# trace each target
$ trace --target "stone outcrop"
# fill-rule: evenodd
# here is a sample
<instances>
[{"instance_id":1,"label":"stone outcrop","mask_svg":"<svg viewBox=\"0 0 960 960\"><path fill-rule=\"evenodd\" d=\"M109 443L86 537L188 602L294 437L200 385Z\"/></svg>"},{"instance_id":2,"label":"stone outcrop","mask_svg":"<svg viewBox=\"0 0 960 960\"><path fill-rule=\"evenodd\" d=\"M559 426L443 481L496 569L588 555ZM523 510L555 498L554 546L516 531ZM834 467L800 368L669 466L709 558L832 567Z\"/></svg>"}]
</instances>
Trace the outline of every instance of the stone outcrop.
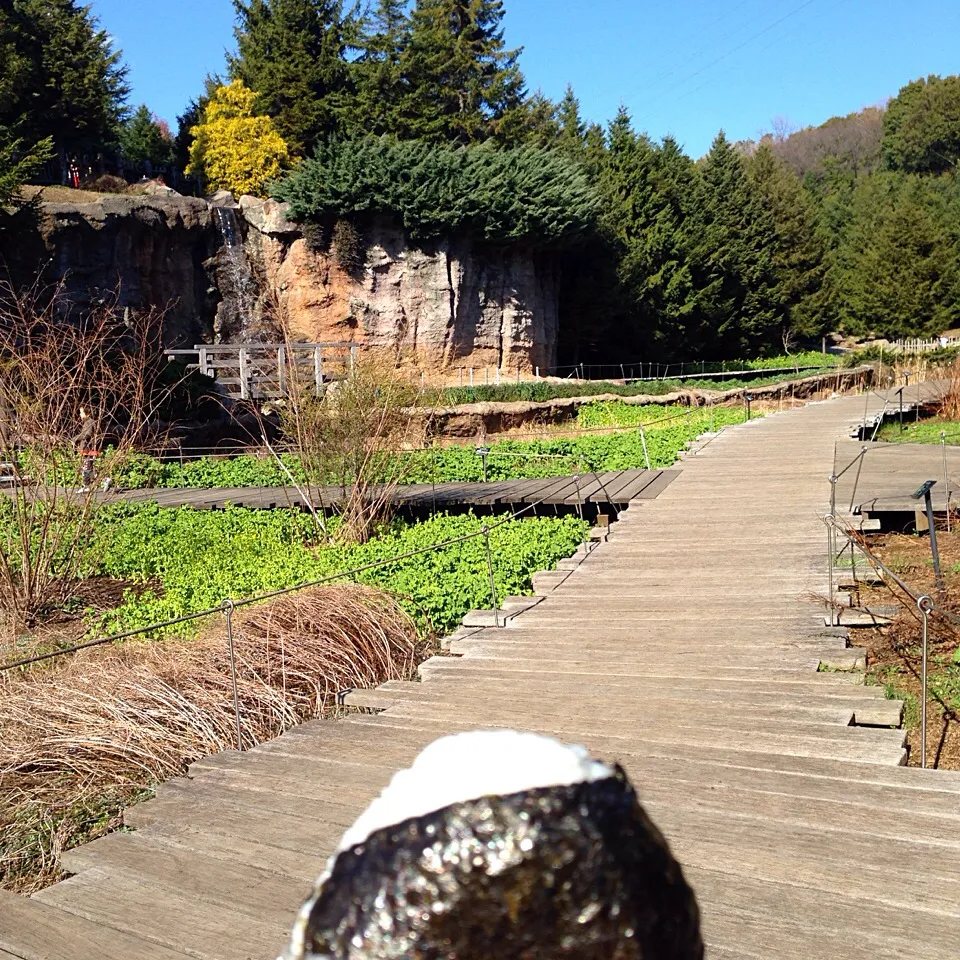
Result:
<instances>
[{"instance_id":1,"label":"stone outcrop","mask_svg":"<svg viewBox=\"0 0 960 960\"><path fill-rule=\"evenodd\" d=\"M295 340L351 341L381 350L432 377L452 379L474 367L476 383L500 374L543 372L556 363L558 276L553 259L520 248L485 245L462 235L427 246L410 245L402 229L384 219L374 224L363 236L366 255L363 267L351 273L342 268L331 251L311 249L298 226L287 218L285 204L221 192L206 200L164 192L149 196L108 195L93 203L49 203L42 205L38 250L30 260L47 259L46 280L63 282L66 296L81 309L116 295L120 308L165 307L165 346L180 347L206 342L271 342L281 336L283 326Z\"/></svg>"},{"instance_id":2,"label":"stone outcrop","mask_svg":"<svg viewBox=\"0 0 960 960\"><path fill-rule=\"evenodd\" d=\"M285 217L285 205L243 196L238 204L248 226L247 246L249 261L256 263L292 336L313 341L355 341L397 356L399 360L433 375L454 376L458 368L475 368L478 379L485 369L510 374L546 369L556 364L558 292L557 269L551 258L520 249L477 244L466 236L439 241L430 246L411 246L403 230L386 220L377 221L363 236L366 253L364 267L352 274L341 267L331 252L312 250L296 226Z\"/></svg>"},{"instance_id":3,"label":"stone outcrop","mask_svg":"<svg viewBox=\"0 0 960 960\"><path fill-rule=\"evenodd\" d=\"M43 203L38 230L47 260L45 280L62 283L65 297L80 310L116 297L119 307L165 309L164 340L166 347L188 346L211 339L211 320L220 297L215 282L215 258L221 242L206 201L177 195L137 196L108 195L93 203Z\"/></svg>"}]
</instances>

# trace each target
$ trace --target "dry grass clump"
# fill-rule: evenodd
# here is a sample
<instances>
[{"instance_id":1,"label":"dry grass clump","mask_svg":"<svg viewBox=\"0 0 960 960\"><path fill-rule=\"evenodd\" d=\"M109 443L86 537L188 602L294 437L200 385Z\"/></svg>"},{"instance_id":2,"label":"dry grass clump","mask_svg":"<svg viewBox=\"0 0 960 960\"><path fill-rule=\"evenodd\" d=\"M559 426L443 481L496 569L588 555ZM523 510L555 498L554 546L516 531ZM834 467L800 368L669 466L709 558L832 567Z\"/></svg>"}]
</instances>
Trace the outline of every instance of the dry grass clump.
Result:
<instances>
[{"instance_id":1,"label":"dry grass clump","mask_svg":"<svg viewBox=\"0 0 960 960\"><path fill-rule=\"evenodd\" d=\"M960 358L954 362L940 374L949 381L942 395L939 414L942 419L951 420L960 420Z\"/></svg>"},{"instance_id":2,"label":"dry grass clump","mask_svg":"<svg viewBox=\"0 0 960 960\"><path fill-rule=\"evenodd\" d=\"M235 746L236 733L230 665L223 619L218 616L198 639L132 643L82 652L55 673L40 673L8 681L0 702L0 885L29 890L57 879L57 852L113 828L122 801L148 784L183 774L191 761ZM349 584L307 589L234 614L234 631L243 742L246 747L271 738L298 722L324 715L334 706L336 692L348 687L363 687L410 675L415 664L416 630L413 622L386 593L372 588Z\"/></svg>"}]
</instances>

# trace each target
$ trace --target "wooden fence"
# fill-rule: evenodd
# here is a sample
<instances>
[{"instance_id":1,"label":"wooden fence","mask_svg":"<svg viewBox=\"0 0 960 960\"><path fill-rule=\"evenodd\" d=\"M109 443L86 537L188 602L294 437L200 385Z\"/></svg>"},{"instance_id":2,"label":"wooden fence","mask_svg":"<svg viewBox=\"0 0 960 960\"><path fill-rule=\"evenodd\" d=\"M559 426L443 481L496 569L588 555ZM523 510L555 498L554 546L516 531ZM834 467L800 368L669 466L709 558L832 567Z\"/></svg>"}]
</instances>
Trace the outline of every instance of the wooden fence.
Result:
<instances>
[{"instance_id":1,"label":"wooden fence","mask_svg":"<svg viewBox=\"0 0 960 960\"><path fill-rule=\"evenodd\" d=\"M324 385L343 376L354 364L359 344L345 342L326 342L321 343L265 344L223 344L197 345L190 349L176 349L164 351L168 360L185 362L188 370L196 370L213 379L234 399L253 400L275 399L287 395L291 382L303 385L309 383L320 393Z\"/></svg>"}]
</instances>

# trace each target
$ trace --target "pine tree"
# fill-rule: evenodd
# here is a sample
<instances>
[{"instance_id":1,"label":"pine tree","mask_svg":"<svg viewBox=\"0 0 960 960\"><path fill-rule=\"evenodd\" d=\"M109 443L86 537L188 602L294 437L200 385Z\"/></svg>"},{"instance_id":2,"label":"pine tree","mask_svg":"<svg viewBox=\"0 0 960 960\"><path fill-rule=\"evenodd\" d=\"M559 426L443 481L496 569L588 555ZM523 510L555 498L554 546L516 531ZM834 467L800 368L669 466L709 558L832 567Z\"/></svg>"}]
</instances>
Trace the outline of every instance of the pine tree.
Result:
<instances>
[{"instance_id":1,"label":"pine tree","mask_svg":"<svg viewBox=\"0 0 960 960\"><path fill-rule=\"evenodd\" d=\"M255 94L238 81L233 81L230 85L217 88L204 110L202 120L192 131L194 138L190 151L190 165L186 172L204 178L208 189L227 189L237 195L248 194L262 196L288 163L289 152L272 119L255 113Z\"/></svg>"},{"instance_id":2,"label":"pine tree","mask_svg":"<svg viewBox=\"0 0 960 960\"><path fill-rule=\"evenodd\" d=\"M506 146L530 146L540 149L548 149L556 146L560 132L556 114L556 105L539 90L525 99L519 106L508 111L500 122L497 133L496 142Z\"/></svg>"},{"instance_id":3,"label":"pine tree","mask_svg":"<svg viewBox=\"0 0 960 960\"><path fill-rule=\"evenodd\" d=\"M400 60L404 89L399 132L404 136L444 142L474 143L497 137L505 117L522 105L524 98L524 80L517 64L519 50L505 50L502 31L503 0L418 0L411 14L410 35Z\"/></svg>"},{"instance_id":4,"label":"pine tree","mask_svg":"<svg viewBox=\"0 0 960 960\"><path fill-rule=\"evenodd\" d=\"M749 177L758 199L772 217L774 232L774 243L770 250L776 286L774 299L783 314L783 342L785 347L790 343L792 334L804 337L821 335L824 327L820 294L824 269L822 244L816 230L816 208L797 176L778 159L770 145L765 143L760 146L748 162Z\"/></svg>"},{"instance_id":5,"label":"pine tree","mask_svg":"<svg viewBox=\"0 0 960 960\"><path fill-rule=\"evenodd\" d=\"M660 358L676 351L690 357L692 289L685 230L686 204L692 192L693 164L671 139L658 147L645 135L635 135L626 111L622 107L608 133L609 149L600 179L608 205L606 213L607 228L618 244L618 272L620 286L629 303L629 322L634 352L647 353L654 345Z\"/></svg>"},{"instance_id":6,"label":"pine tree","mask_svg":"<svg viewBox=\"0 0 960 960\"><path fill-rule=\"evenodd\" d=\"M124 114L124 102L128 92L125 67L106 32L100 29L88 6L81 6L73 0L10 0L0 11L0 53L3 57L0 85L0 124L31 143L50 137L61 155L98 150L115 143Z\"/></svg>"},{"instance_id":7,"label":"pine tree","mask_svg":"<svg viewBox=\"0 0 960 960\"><path fill-rule=\"evenodd\" d=\"M240 80L257 95L256 110L273 118L281 135L295 154L307 154L323 139L343 131L353 95L353 77L347 58L353 42L358 42L358 23L353 15L344 13L342 0L233 0L240 23L235 30L239 53L229 61L231 78Z\"/></svg>"},{"instance_id":8,"label":"pine tree","mask_svg":"<svg viewBox=\"0 0 960 960\"><path fill-rule=\"evenodd\" d=\"M364 23L360 43L362 54L356 65L357 97L350 123L351 132L379 135L394 132L398 125L398 113L402 91L400 61L410 23L406 14L407 0L378 0L373 13Z\"/></svg>"},{"instance_id":9,"label":"pine tree","mask_svg":"<svg viewBox=\"0 0 960 960\"><path fill-rule=\"evenodd\" d=\"M700 166L700 185L688 227L696 243L690 255L694 284L697 289L696 310L700 317L699 342L684 345L696 355L702 351L729 356L751 355L780 345L783 312L778 303L772 253L774 226L772 213L761 203L747 176L745 161L721 131Z\"/></svg>"},{"instance_id":10,"label":"pine tree","mask_svg":"<svg viewBox=\"0 0 960 960\"><path fill-rule=\"evenodd\" d=\"M165 136L163 130L146 105L142 104L124 125L120 135L120 144L125 158L131 163L139 166L168 164L172 161L174 144L169 136Z\"/></svg>"},{"instance_id":11,"label":"pine tree","mask_svg":"<svg viewBox=\"0 0 960 960\"><path fill-rule=\"evenodd\" d=\"M575 95L572 86L568 84L563 98L557 108L557 117L559 128L558 146L565 151L574 155L581 155L586 145L586 127L581 118L579 101Z\"/></svg>"},{"instance_id":12,"label":"pine tree","mask_svg":"<svg viewBox=\"0 0 960 960\"><path fill-rule=\"evenodd\" d=\"M859 182L851 200L851 216L832 254L829 275L830 294L840 328L856 333L890 336L934 336L955 325L960 317L960 270L956 232L956 180L951 176L936 178L877 173Z\"/></svg>"}]
</instances>

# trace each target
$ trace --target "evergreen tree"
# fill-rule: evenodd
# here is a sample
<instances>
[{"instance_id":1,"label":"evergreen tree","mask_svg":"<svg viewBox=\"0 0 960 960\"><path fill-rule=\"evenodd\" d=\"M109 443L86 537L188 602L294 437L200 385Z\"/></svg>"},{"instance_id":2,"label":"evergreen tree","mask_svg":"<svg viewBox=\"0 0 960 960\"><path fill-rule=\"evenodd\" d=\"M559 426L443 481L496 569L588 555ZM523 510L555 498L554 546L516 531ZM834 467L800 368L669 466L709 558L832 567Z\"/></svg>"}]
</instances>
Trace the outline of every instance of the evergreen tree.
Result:
<instances>
[{"instance_id":1,"label":"evergreen tree","mask_svg":"<svg viewBox=\"0 0 960 960\"><path fill-rule=\"evenodd\" d=\"M87 7L79 5L73 0L9 0L0 10L0 76L0 125L32 144L50 137L62 157L76 152L98 150L115 143L124 114L124 103L128 90L122 58Z\"/></svg>"},{"instance_id":2,"label":"evergreen tree","mask_svg":"<svg viewBox=\"0 0 960 960\"><path fill-rule=\"evenodd\" d=\"M154 165L165 165L172 162L174 145L169 135L165 135L162 128L146 105L142 104L123 126L120 136L120 145L125 158L130 162L139 166Z\"/></svg>"},{"instance_id":3,"label":"evergreen tree","mask_svg":"<svg viewBox=\"0 0 960 960\"><path fill-rule=\"evenodd\" d=\"M783 313L778 301L772 253L775 237L773 216L759 199L747 175L745 161L721 131L700 166L700 185L689 225L695 245L691 253L694 285L697 289L696 309L701 321L697 341L684 345L697 356L706 352L729 356L745 356L768 350L780 341Z\"/></svg>"},{"instance_id":4,"label":"evergreen tree","mask_svg":"<svg viewBox=\"0 0 960 960\"><path fill-rule=\"evenodd\" d=\"M831 258L829 281L839 327L857 334L878 334L891 337L937 335L956 324L960 316L960 274L956 231L957 187L954 177L934 178L878 173L859 182L851 200L851 215Z\"/></svg>"},{"instance_id":5,"label":"evergreen tree","mask_svg":"<svg viewBox=\"0 0 960 960\"><path fill-rule=\"evenodd\" d=\"M354 15L344 13L342 0L234 0L239 23L235 31L239 53L230 59L230 75L255 92L257 110L273 118L281 135L295 154L306 154L325 138L343 131L353 95L353 76L347 61L348 52L358 39L359 26Z\"/></svg>"},{"instance_id":6,"label":"evergreen tree","mask_svg":"<svg viewBox=\"0 0 960 960\"><path fill-rule=\"evenodd\" d=\"M608 130L609 149L600 179L607 202L605 220L609 233L617 240L619 285L629 304L625 326L631 330L632 353L648 354L654 345L660 358L678 351L689 357L689 340L697 338L689 326L696 321L692 313L694 293L688 260L688 240L685 230L688 200L693 193L694 164L670 137L659 147L645 135L635 135L626 111L622 108Z\"/></svg>"},{"instance_id":7,"label":"evergreen tree","mask_svg":"<svg viewBox=\"0 0 960 960\"><path fill-rule=\"evenodd\" d=\"M586 145L586 127L581 118L579 101L575 95L572 86L568 84L563 98L557 108L556 114L559 128L558 146L567 152L576 155L581 155Z\"/></svg>"},{"instance_id":8,"label":"evergreen tree","mask_svg":"<svg viewBox=\"0 0 960 960\"><path fill-rule=\"evenodd\" d=\"M496 142L508 146L521 146L526 145L541 149L548 149L556 146L560 132L556 114L556 105L539 90L522 102L519 106L508 111L500 122L497 134Z\"/></svg>"},{"instance_id":9,"label":"evergreen tree","mask_svg":"<svg viewBox=\"0 0 960 960\"><path fill-rule=\"evenodd\" d=\"M32 146L14 137L9 130L0 127L0 228L6 219L6 208L17 203L21 188L52 155L52 142L48 139Z\"/></svg>"},{"instance_id":10,"label":"evergreen tree","mask_svg":"<svg viewBox=\"0 0 960 960\"><path fill-rule=\"evenodd\" d=\"M891 100L884 115L882 153L888 169L919 173L938 173L956 169L960 163L960 76L941 77L934 75L910 83L901 89L897 97Z\"/></svg>"},{"instance_id":11,"label":"evergreen tree","mask_svg":"<svg viewBox=\"0 0 960 960\"><path fill-rule=\"evenodd\" d=\"M790 344L792 334L804 337L817 336L823 332L822 304L819 298L823 275L823 250L816 228L816 210L810 197L795 174L778 160L771 146L764 142L747 162L750 179L757 198L772 218L775 241L769 250L776 284L774 300L782 315L784 348Z\"/></svg>"},{"instance_id":12,"label":"evergreen tree","mask_svg":"<svg viewBox=\"0 0 960 960\"><path fill-rule=\"evenodd\" d=\"M293 217L330 226L341 217L360 221L374 214L393 215L416 242L460 232L468 232L479 240L501 242L520 241L534 248L571 246L581 240L595 224L599 205L597 194L577 164L558 151L545 151L527 147L502 150L489 143L464 147L370 136L359 140L333 141L318 148L315 156L302 162L273 190L276 197L290 202Z\"/></svg>"},{"instance_id":13,"label":"evergreen tree","mask_svg":"<svg viewBox=\"0 0 960 960\"><path fill-rule=\"evenodd\" d=\"M373 13L364 23L361 42L362 54L357 64L357 95L354 115L351 120L351 126L355 131L377 135L394 132L398 125L398 114L402 92L400 62L409 26L406 10L408 0L377 0Z\"/></svg>"},{"instance_id":14,"label":"evergreen tree","mask_svg":"<svg viewBox=\"0 0 960 960\"><path fill-rule=\"evenodd\" d=\"M518 50L505 50L502 26L503 0L418 0L411 14L409 38L400 59L404 89L399 133L404 136L442 142L475 143L499 136L505 117L522 106L524 99L524 80L517 64Z\"/></svg>"},{"instance_id":15,"label":"evergreen tree","mask_svg":"<svg viewBox=\"0 0 960 960\"><path fill-rule=\"evenodd\" d=\"M191 145L188 173L204 178L208 190L227 189L237 195L248 194L262 196L289 161L289 152L272 119L255 113L255 94L237 80L215 91L203 111L202 121L192 130L194 139Z\"/></svg>"}]
</instances>

